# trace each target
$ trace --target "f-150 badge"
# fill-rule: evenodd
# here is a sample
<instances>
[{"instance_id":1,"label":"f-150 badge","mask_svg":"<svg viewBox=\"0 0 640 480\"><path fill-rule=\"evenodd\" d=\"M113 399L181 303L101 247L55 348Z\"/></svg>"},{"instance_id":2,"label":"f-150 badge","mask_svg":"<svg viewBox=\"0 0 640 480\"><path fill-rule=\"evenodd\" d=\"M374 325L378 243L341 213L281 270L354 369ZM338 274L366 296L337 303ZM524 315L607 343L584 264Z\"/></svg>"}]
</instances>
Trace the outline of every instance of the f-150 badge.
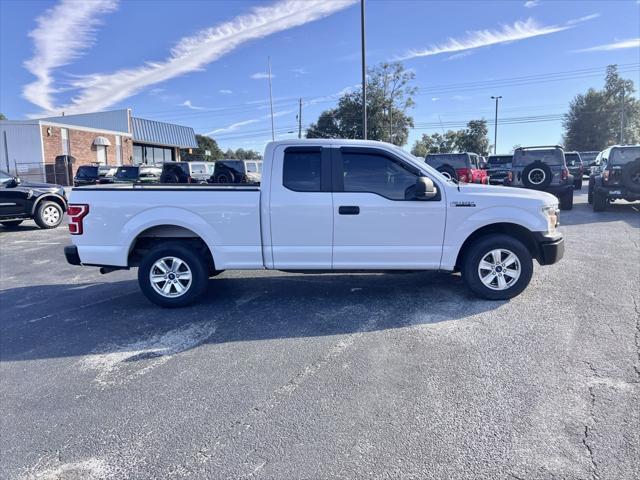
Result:
<instances>
[{"instance_id":1,"label":"f-150 badge","mask_svg":"<svg viewBox=\"0 0 640 480\"><path fill-rule=\"evenodd\" d=\"M476 207L476 206L475 202L471 201L458 201L460 202L453 201L455 202L451 202L451 206L454 207Z\"/></svg>"}]
</instances>

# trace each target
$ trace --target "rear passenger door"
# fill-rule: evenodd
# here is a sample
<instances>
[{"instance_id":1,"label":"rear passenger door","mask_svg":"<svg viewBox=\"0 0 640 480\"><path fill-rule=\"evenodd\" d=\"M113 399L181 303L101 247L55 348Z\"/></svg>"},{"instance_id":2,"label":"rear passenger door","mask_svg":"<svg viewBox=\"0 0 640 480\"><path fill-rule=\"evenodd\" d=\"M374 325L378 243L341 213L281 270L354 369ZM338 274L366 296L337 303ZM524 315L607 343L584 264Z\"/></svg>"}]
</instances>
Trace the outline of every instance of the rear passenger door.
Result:
<instances>
[{"instance_id":1,"label":"rear passenger door","mask_svg":"<svg viewBox=\"0 0 640 480\"><path fill-rule=\"evenodd\" d=\"M284 148L284 153L276 152L276 156L283 155L283 162L274 162L273 166L269 207L273 264L275 269L331 269L332 259L333 224L333 203L331 189L331 157L329 148L292 146Z\"/></svg>"},{"instance_id":2,"label":"rear passenger door","mask_svg":"<svg viewBox=\"0 0 640 480\"><path fill-rule=\"evenodd\" d=\"M429 201L415 199L414 194L416 181L421 172L414 166L386 151L374 148L344 147L334 150L334 192L333 196L334 232L333 269L431 269L440 267L446 216L446 208L441 187L438 182L434 182L441 194Z\"/></svg>"}]
</instances>

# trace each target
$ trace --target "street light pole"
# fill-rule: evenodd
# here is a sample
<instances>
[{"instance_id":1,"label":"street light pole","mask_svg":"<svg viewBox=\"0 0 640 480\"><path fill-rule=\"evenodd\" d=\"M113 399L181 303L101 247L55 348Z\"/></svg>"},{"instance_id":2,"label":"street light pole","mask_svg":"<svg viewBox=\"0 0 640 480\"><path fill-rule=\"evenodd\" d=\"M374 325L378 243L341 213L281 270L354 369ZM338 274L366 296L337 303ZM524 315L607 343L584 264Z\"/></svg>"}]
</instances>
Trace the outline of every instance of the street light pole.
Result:
<instances>
[{"instance_id":1,"label":"street light pole","mask_svg":"<svg viewBox=\"0 0 640 480\"><path fill-rule=\"evenodd\" d=\"M502 96L491 96L492 99L495 99L495 110L494 131L494 155L497 154L497 130L498 108L498 103Z\"/></svg>"},{"instance_id":2,"label":"street light pole","mask_svg":"<svg viewBox=\"0 0 640 480\"><path fill-rule=\"evenodd\" d=\"M269 90L269 97L271 117L271 125L272 137L272 141L275 141L275 136L274 117L273 108L272 85L272 81L271 64L270 57L268 57L268 68Z\"/></svg>"},{"instance_id":3,"label":"street light pole","mask_svg":"<svg viewBox=\"0 0 640 480\"><path fill-rule=\"evenodd\" d=\"M362 53L361 51L362 74L362 102L363 118L362 122L363 132L363 139L367 140L367 103L366 80L366 70L365 47L365 0L361 0L361 45Z\"/></svg>"}]
</instances>

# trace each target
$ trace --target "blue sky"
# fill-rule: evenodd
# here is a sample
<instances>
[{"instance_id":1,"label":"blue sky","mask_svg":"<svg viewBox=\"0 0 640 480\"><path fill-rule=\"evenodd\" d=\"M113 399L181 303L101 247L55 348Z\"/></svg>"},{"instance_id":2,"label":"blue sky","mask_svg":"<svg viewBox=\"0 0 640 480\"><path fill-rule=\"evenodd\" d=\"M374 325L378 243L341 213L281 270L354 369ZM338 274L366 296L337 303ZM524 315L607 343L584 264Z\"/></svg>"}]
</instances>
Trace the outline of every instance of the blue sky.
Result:
<instances>
[{"instance_id":1,"label":"blue sky","mask_svg":"<svg viewBox=\"0 0 640 480\"><path fill-rule=\"evenodd\" d=\"M271 137L268 103L267 56L271 56L277 138L293 137L297 131L297 98L303 97L303 127L316 120L322 110L334 106L340 92L360 83L359 3L351 0L325 1L146 1L91 0L25 1L0 1L0 110L11 120L41 115L132 108L135 115L192 126L196 132L213 136L222 147L261 149ZM470 119L487 118L492 139L494 106L491 95L502 95L497 149L508 152L515 145L559 143L562 132L560 117L575 94L602 85L605 65L618 63L625 76L640 84L640 3L636 1L403 1L367 0L367 64L399 59L416 74L417 104L411 112L416 122L407 148L422 134L460 127Z\"/></svg>"}]
</instances>

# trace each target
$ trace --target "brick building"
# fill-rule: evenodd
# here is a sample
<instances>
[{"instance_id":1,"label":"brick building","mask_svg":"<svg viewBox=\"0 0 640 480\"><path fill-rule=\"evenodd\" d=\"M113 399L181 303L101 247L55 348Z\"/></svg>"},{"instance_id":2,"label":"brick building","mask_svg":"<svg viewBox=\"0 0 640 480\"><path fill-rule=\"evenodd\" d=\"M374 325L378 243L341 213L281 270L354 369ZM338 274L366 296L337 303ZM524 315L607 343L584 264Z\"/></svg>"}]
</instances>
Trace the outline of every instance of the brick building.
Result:
<instances>
[{"instance_id":1,"label":"brick building","mask_svg":"<svg viewBox=\"0 0 640 480\"><path fill-rule=\"evenodd\" d=\"M67 185L79 165L97 165L161 164L167 161L176 161L180 159L180 148L197 148L194 131L190 127L133 117L130 109L46 118L24 121L0 121L0 169L33 181L45 181ZM70 155L74 160L70 165L67 159Z\"/></svg>"}]
</instances>

